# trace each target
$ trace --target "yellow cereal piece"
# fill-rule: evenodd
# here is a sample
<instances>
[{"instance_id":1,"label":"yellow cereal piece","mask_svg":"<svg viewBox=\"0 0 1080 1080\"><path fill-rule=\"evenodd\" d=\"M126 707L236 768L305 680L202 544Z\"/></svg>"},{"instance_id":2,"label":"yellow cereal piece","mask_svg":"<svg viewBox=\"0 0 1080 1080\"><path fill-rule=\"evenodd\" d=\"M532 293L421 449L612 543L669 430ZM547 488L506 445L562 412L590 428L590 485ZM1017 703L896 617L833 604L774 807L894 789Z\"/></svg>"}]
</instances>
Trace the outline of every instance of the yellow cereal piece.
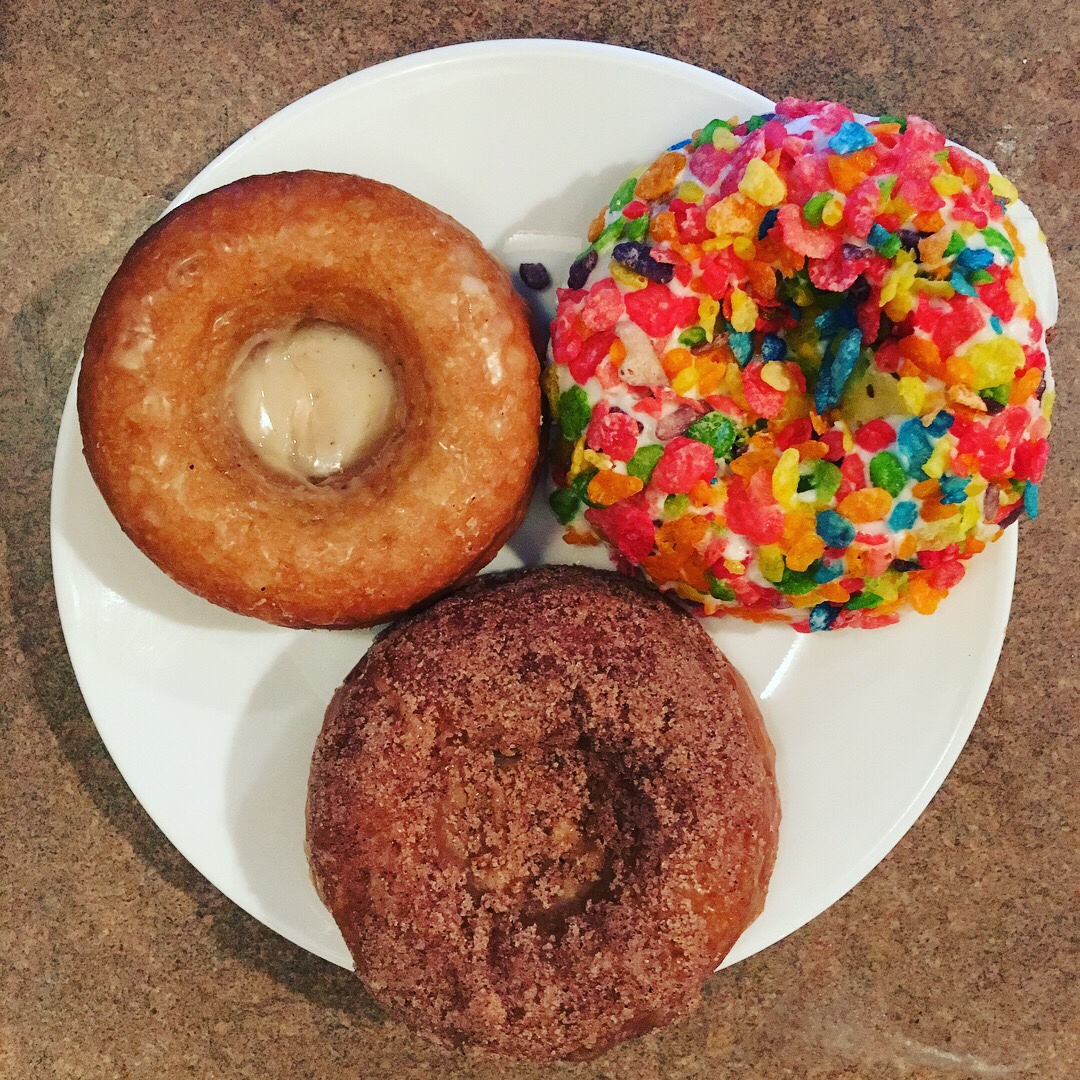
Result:
<instances>
[{"instance_id":1,"label":"yellow cereal piece","mask_svg":"<svg viewBox=\"0 0 1080 1080\"><path fill-rule=\"evenodd\" d=\"M558 403L560 395L558 368L554 363L543 369L540 378L540 383L551 414L557 417L558 413Z\"/></svg>"},{"instance_id":2,"label":"yellow cereal piece","mask_svg":"<svg viewBox=\"0 0 1080 1080\"><path fill-rule=\"evenodd\" d=\"M927 388L920 378L909 376L904 376L898 382L897 387L898 393L911 414L917 416L923 414L927 396Z\"/></svg>"},{"instance_id":3,"label":"yellow cereal piece","mask_svg":"<svg viewBox=\"0 0 1080 1080\"><path fill-rule=\"evenodd\" d=\"M736 256L745 261L750 261L756 256L756 246L752 240L747 236L738 236L733 241L732 246Z\"/></svg>"},{"instance_id":4,"label":"yellow cereal piece","mask_svg":"<svg viewBox=\"0 0 1080 1080\"><path fill-rule=\"evenodd\" d=\"M799 477L799 453L794 447L788 447L780 456L772 475L772 488L773 496L782 507L789 509L794 506Z\"/></svg>"},{"instance_id":5,"label":"yellow cereal piece","mask_svg":"<svg viewBox=\"0 0 1080 1080\"><path fill-rule=\"evenodd\" d=\"M586 463L602 471L613 469L613 464L612 460L607 454L587 448L583 449L583 458Z\"/></svg>"},{"instance_id":6,"label":"yellow cereal piece","mask_svg":"<svg viewBox=\"0 0 1080 1080\"><path fill-rule=\"evenodd\" d=\"M734 576L742 576L745 572L745 567L740 561L724 558L724 567Z\"/></svg>"},{"instance_id":7,"label":"yellow cereal piece","mask_svg":"<svg viewBox=\"0 0 1080 1080\"><path fill-rule=\"evenodd\" d=\"M732 245L733 238L729 236L714 237L704 240L700 245L703 252L717 251L726 249Z\"/></svg>"},{"instance_id":8,"label":"yellow cereal piece","mask_svg":"<svg viewBox=\"0 0 1080 1080\"><path fill-rule=\"evenodd\" d=\"M978 230L973 222L964 220L957 223L956 228L963 237L968 238L972 237Z\"/></svg>"},{"instance_id":9,"label":"yellow cereal piece","mask_svg":"<svg viewBox=\"0 0 1080 1080\"><path fill-rule=\"evenodd\" d=\"M939 173L931 178L931 185L938 194L942 196L949 196L957 194L963 190L964 184L962 178L957 175L946 173Z\"/></svg>"},{"instance_id":10,"label":"yellow cereal piece","mask_svg":"<svg viewBox=\"0 0 1080 1080\"><path fill-rule=\"evenodd\" d=\"M766 384L779 391L786 392L792 388L792 383L786 367L781 361L768 361L762 366L761 377Z\"/></svg>"},{"instance_id":11,"label":"yellow cereal piece","mask_svg":"<svg viewBox=\"0 0 1080 1080\"><path fill-rule=\"evenodd\" d=\"M1024 364L1025 360L1022 346L1014 339L1001 335L991 340L974 345L961 356L970 366L973 374L971 385L974 390L978 391L1010 382L1015 371Z\"/></svg>"},{"instance_id":12,"label":"yellow cereal piece","mask_svg":"<svg viewBox=\"0 0 1080 1080\"><path fill-rule=\"evenodd\" d=\"M834 195L822 210L821 220L823 225L833 227L839 224L843 217L844 203L841 198Z\"/></svg>"},{"instance_id":13,"label":"yellow cereal piece","mask_svg":"<svg viewBox=\"0 0 1080 1080\"><path fill-rule=\"evenodd\" d=\"M739 191L762 207L777 207L784 202L787 194L786 183L773 168L760 158L753 158L747 165L745 172L738 185Z\"/></svg>"},{"instance_id":14,"label":"yellow cereal piece","mask_svg":"<svg viewBox=\"0 0 1080 1080\"><path fill-rule=\"evenodd\" d=\"M731 306L732 310L731 321L734 330L738 332L749 332L754 329L758 316L758 309L756 304L750 296L740 288L735 288L731 295Z\"/></svg>"},{"instance_id":15,"label":"yellow cereal piece","mask_svg":"<svg viewBox=\"0 0 1080 1080\"><path fill-rule=\"evenodd\" d=\"M938 440L930 457L922 468L928 477L936 479L941 477L948 467L955 441L946 436L942 436Z\"/></svg>"},{"instance_id":16,"label":"yellow cereal piece","mask_svg":"<svg viewBox=\"0 0 1080 1080\"><path fill-rule=\"evenodd\" d=\"M729 151L735 150L739 145L738 140L731 130L722 126L718 126L714 132L712 138L712 142L714 147L720 150Z\"/></svg>"},{"instance_id":17,"label":"yellow cereal piece","mask_svg":"<svg viewBox=\"0 0 1080 1080\"><path fill-rule=\"evenodd\" d=\"M609 269L612 279L629 289L636 291L645 288L648 282L644 276L636 273L619 263L611 261Z\"/></svg>"},{"instance_id":18,"label":"yellow cereal piece","mask_svg":"<svg viewBox=\"0 0 1080 1080\"><path fill-rule=\"evenodd\" d=\"M568 471L568 479L572 481L585 469L586 461L584 456L585 452L585 438L583 434L575 443L571 456L570 465Z\"/></svg>"},{"instance_id":19,"label":"yellow cereal piece","mask_svg":"<svg viewBox=\"0 0 1080 1080\"><path fill-rule=\"evenodd\" d=\"M1003 198L1010 203L1014 201L1019 197L1017 188L1010 180L1005 177L992 172L989 176L989 185L993 194L997 197Z\"/></svg>"},{"instance_id":20,"label":"yellow cereal piece","mask_svg":"<svg viewBox=\"0 0 1080 1080\"><path fill-rule=\"evenodd\" d=\"M679 371L672 379L671 385L676 394L685 395L695 387L698 380L698 374L693 366L688 366Z\"/></svg>"},{"instance_id":21,"label":"yellow cereal piece","mask_svg":"<svg viewBox=\"0 0 1080 1080\"><path fill-rule=\"evenodd\" d=\"M916 278L912 284L913 292L925 294L930 296L947 300L952 298L955 294L955 288L947 281L922 278Z\"/></svg>"},{"instance_id":22,"label":"yellow cereal piece","mask_svg":"<svg viewBox=\"0 0 1080 1080\"><path fill-rule=\"evenodd\" d=\"M782 579L785 565L783 557L778 546L774 544L761 547L758 552L758 566L763 576L769 581L775 583Z\"/></svg>"},{"instance_id":23,"label":"yellow cereal piece","mask_svg":"<svg viewBox=\"0 0 1080 1080\"><path fill-rule=\"evenodd\" d=\"M721 308L720 302L710 296L705 296L699 301L698 310L698 321L705 331L707 341L712 341L714 333L716 319L720 312Z\"/></svg>"},{"instance_id":24,"label":"yellow cereal piece","mask_svg":"<svg viewBox=\"0 0 1080 1080\"><path fill-rule=\"evenodd\" d=\"M678 198L689 203L700 203L704 196L704 191L699 184L693 181L685 181L679 185L677 192Z\"/></svg>"}]
</instances>

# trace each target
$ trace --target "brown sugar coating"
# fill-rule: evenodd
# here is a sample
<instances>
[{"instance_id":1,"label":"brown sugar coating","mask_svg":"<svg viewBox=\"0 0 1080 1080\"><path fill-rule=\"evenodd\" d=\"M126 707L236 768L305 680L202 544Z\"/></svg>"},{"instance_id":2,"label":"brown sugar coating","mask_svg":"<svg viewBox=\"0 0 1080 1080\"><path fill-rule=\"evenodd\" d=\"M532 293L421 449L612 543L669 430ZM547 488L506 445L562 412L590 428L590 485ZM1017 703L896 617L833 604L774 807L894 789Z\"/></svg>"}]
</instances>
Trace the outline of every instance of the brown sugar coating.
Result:
<instances>
[{"instance_id":1,"label":"brown sugar coating","mask_svg":"<svg viewBox=\"0 0 1080 1080\"><path fill-rule=\"evenodd\" d=\"M396 188L357 176L307 171L248 177L185 203L157 223L135 244L106 290L89 330L78 386L78 410L89 469L121 526L141 550L179 583L219 605L283 625L339 627L378 624L462 580L486 564L521 521L534 483L540 420L538 366L523 305L505 270L461 224ZM314 322L340 327L375 345L395 372L405 419L372 456L321 483L288 476L265 466L240 430L225 388L246 344L266 333Z\"/></svg>"},{"instance_id":2,"label":"brown sugar coating","mask_svg":"<svg viewBox=\"0 0 1080 1080\"><path fill-rule=\"evenodd\" d=\"M482 578L383 634L335 694L315 749L308 793L308 847L315 884L340 927L364 984L395 1016L441 1041L528 1060L584 1058L686 1014L697 1002L703 982L762 908L775 856L779 815L772 747L751 694L699 624L655 594L616 574L571 567L549 567Z\"/></svg>"}]
</instances>

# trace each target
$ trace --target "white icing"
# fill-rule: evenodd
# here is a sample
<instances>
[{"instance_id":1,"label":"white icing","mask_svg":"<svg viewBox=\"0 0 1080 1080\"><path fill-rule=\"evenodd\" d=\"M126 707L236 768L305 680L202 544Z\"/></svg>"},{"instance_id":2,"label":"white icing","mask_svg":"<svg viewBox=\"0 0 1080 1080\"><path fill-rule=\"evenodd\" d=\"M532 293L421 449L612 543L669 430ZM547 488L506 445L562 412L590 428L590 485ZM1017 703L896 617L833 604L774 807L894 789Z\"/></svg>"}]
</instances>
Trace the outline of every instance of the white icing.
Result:
<instances>
[{"instance_id":1,"label":"white icing","mask_svg":"<svg viewBox=\"0 0 1080 1080\"><path fill-rule=\"evenodd\" d=\"M392 367L372 345L341 327L315 322L289 331L260 335L244 349L231 381L232 402L241 431L260 457L274 469L305 479L321 479L338 472L370 452L390 431L400 406Z\"/></svg>"}]
</instances>

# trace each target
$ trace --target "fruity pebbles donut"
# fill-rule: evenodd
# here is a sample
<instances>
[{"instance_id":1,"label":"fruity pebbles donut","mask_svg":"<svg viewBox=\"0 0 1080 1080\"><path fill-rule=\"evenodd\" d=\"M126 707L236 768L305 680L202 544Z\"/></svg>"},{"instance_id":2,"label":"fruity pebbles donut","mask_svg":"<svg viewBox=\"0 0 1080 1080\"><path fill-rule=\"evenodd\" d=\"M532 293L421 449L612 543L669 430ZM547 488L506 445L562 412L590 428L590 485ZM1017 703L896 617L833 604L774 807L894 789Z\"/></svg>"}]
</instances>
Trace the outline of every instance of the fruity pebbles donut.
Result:
<instances>
[{"instance_id":1,"label":"fruity pebbles donut","mask_svg":"<svg viewBox=\"0 0 1080 1080\"><path fill-rule=\"evenodd\" d=\"M308 792L308 847L313 876L371 994L401 1020L443 1042L526 1059L584 1058L683 1015L697 1002L703 982L762 908L776 852L779 812L773 752L755 701L697 621L646 587L621 575L575 567L549 567L482 578L384 633L334 696L314 752Z\"/></svg>"},{"instance_id":2,"label":"fruity pebbles donut","mask_svg":"<svg viewBox=\"0 0 1080 1080\"><path fill-rule=\"evenodd\" d=\"M886 626L907 606L928 614L964 575L964 563L1022 514L1035 517L1054 397L1044 330L1056 317L1056 297L1046 244L1012 184L918 117L858 117L840 104L786 99L772 113L740 123L714 120L623 183L589 229L589 244L560 292L545 386L563 436L551 502L572 543L608 542L615 561L707 613L790 622L798 630Z\"/></svg>"},{"instance_id":3,"label":"fruity pebbles donut","mask_svg":"<svg viewBox=\"0 0 1080 1080\"><path fill-rule=\"evenodd\" d=\"M184 587L228 609L291 627L349 627L383 622L475 572L491 559L522 518L533 486L540 419L539 371L523 306L504 269L460 223L397 188L353 175L304 171L247 177L185 203L158 222L134 245L106 290L89 330L78 385L78 411L89 470L120 525L141 550Z\"/></svg>"}]
</instances>

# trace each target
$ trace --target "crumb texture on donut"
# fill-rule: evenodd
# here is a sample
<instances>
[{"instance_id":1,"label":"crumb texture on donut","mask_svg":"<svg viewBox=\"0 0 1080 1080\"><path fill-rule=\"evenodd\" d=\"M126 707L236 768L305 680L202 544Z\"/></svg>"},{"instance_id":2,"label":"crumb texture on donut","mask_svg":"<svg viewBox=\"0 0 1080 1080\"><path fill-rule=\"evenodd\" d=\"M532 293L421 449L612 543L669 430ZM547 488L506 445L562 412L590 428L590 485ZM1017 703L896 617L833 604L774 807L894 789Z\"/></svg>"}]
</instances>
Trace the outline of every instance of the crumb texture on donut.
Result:
<instances>
[{"instance_id":1,"label":"crumb texture on donut","mask_svg":"<svg viewBox=\"0 0 1080 1080\"><path fill-rule=\"evenodd\" d=\"M148 556L182 585L224 607L295 627L377 624L468 576L490 559L524 516L538 456L539 403L538 366L523 305L503 268L462 225L397 188L355 176L308 171L249 177L194 199L164 217L134 245L104 294L89 331L78 386L78 406L86 458L95 480L123 529ZM258 336L316 322L343 327L376 346L395 370L405 416L400 428L362 464L318 484L268 469L242 435L226 388L238 359Z\"/></svg>"},{"instance_id":2,"label":"crumb texture on donut","mask_svg":"<svg viewBox=\"0 0 1080 1080\"><path fill-rule=\"evenodd\" d=\"M579 568L551 567L480 579L383 635L340 688L330 706L314 754L308 794L308 844L313 876L372 995L411 1026L448 1043L528 1059L584 1058L686 1014L698 1000L701 986L762 907L775 855L779 813L772 749L757 708L741 680L695 620L622 576Z\"/></svg>"}]
</instances>

